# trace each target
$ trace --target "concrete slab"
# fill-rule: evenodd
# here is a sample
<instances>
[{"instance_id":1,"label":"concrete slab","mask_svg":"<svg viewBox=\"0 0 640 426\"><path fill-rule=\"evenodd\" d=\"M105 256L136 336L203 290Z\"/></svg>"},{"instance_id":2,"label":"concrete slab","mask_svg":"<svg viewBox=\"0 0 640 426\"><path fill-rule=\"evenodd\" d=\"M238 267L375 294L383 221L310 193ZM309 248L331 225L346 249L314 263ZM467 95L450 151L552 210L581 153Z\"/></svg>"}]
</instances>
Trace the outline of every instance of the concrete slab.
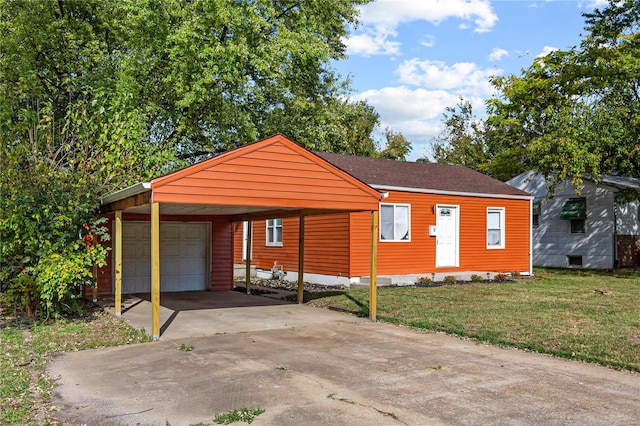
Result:
<instances>
[{"instance_id":1,"label":"concrete slab","mask_svg":"<svg viewBox=\"0 0 640 426\"><path fill-rule=\"evenodd\" d=\"M594 365L568 361L522 351L487 346L445 335L425 333L403 327L357 319L343 314L295 305L249 308L256 318L270 315L286 317L286 327L263 327L259 330L177 339L163 339L153 343L62 354L49 362L48 373L60 379L51 402L60 408L60 420L71 423L110 425L187 425L200 422L211 423L215 414L245 407L259 407L267 411L254 420L254 425L453 425L482 424L505 425L556 424L622 425L636 424L640 416L640 375L620 372ZM193 345L193 351L179 351L180 344ZM251 323L250 314L235 317Z\"/></svg>"},{"instance_id":2,"label":"concrete slab","mask_svg":"<svg viewBox=\"0 0 640 426\"><path fill-rule=\"evenodd\" d=\"M161 293L160 320L161 330L160 339L165 340L181 338L275 329L315 324L319 321L323 323L333 323L332 319L340 318L328 312L272 298L250 295L236 291L225 291L219 292L204 291L194 292ZM151 333L151 306L149 293L123 296L122 318L135 329L144 329L147 333ZM114 302L112 298L100 300L101 305L110 312L114 313Z\"/></svg>"}]
</instances>

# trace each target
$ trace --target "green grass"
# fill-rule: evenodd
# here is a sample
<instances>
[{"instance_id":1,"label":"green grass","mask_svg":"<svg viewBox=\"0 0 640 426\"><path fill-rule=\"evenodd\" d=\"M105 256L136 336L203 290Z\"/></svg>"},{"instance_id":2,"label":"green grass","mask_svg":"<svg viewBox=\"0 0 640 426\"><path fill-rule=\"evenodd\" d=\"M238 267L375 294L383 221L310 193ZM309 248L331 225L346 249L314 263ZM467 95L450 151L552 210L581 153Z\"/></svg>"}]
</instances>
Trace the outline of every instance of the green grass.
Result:
<instances>
[{"instance_id":1,"label":"green grass","mask_svg":"<svg viewBox=\"0 0 640 426\"><path fill-rule=\"evenodd\" d=\"M45 374L46 363L50 356L57 353L101 347L121 345L149 341L144 332L133 329L120 320L95 309L87 317L70 320L50 321L41 325L8 316L10 311L3 303L2 294L0 294L0 424L5 425L19 424L26 425L47 424L55 419L55 412L49 412L48 402L55 382Z\"/></svg>"},{"instance_id":2,"label":"green grass","mask_svg":"<svg viewBox=\"0 0 640 426\"><path fill-rule=\"evenodd\" d=\"M613 273L601 271L536 269L535 278L506 283L475 283L424 288L406 287L378 288L378 319L426 330L444 332L498 345L513 347L640 372L640 273L620 271ZM334 305L357 311L359 315L368 316L368 290L351 290L323 297L321 293L311 294L309 305L323 307Z\"/></svg>"},{"instance_id":3,"label":"green grass","mask_svg":"<svg viewBox=\"0 0 640 426\"><path fill-rule=\"evenodd\" d=\"M214 423L226 425L237 422L245 422L251 424L256 417L261 414L265 412L265 410L258 408L250 408L244 407L240 409L235 409L231 411L224 413L216 414L214 419Z\"/></svg>"}]
</instances>

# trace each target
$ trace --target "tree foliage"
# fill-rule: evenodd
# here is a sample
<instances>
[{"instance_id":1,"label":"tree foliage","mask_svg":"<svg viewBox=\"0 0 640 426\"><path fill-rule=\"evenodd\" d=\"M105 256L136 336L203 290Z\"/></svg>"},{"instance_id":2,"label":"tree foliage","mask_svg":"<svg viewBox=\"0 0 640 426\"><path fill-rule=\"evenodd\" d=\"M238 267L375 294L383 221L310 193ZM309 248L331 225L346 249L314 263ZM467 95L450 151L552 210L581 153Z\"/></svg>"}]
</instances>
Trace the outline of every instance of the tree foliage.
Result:
<instances>
[{"instance_id":1,"label":"tree foliage","mask_svg":"<svg viewBox=\"0 0 640 426\"><path fill-rule=\"evenodd\" d=\"M391 130L390 128L385 128L385 136L386 142L385 147L380 150L377 156L381 158L403 161L406 161L406 156L411 152L412 148L410 141L405 138L401 132Z\"/></svg>"},{"instance_id":2,"label":"tree foliage","mask_svg":"<svg viewBox=\"0 0 640 426\"><path fill-rule=\"evenodd\" d=\"M519 76L498 77L492 81L501 94L488 103L487 126L492 143L503 146L519 161L549 177L552 183L558 183L568 178L578 185L586 175L597 179L602 174L617 174L636 177L640 175L640 34L637 29L640 22L640 5L635 1L628 0L621 2L611 1L607 7L585 15L587 33L580 46L564 51L556 51L538 59Z\"/></svg>"},{"instance_id":3,"label":"tree foliage","mask_svg":"<svg viewBox=\"0 0 640 426\"><path fill-rule=\"evenodd\" d=\"M597 179L603 174L618 174L623 176L636 177L640 175L640 32L640 3L628 0L620 2L612 1L608 6L585 15L585 37L580 45L567 50L559 50L538 58L520 74L493 78L492 82L499 94L487 102L488 117L483 121L475 117L469 102L461 99L460 103L446 112L443 121L445 128L432 145L433 156L437 162L462 164L505 181L530 168L547 176L551 189L569 177L576 186L586 177Z\"/></svg>"},{"instance_id":4,"label":"tree foliage","mask_svg":"<svg viewBox=\"0 0 640 426\"><path fill-rule=\"evenodd\" d=\"M474 114L472 105L468 100L461 98L459 102L455 107L447 107L443 117L444 129L431 144L432 155L436 162L446 164L456 164L465 166L481 172L500 180L506 180L526 170L526 166L520 159L521 149L504 143L500 138L494 136L484 121Z\"/></svg>"},{"instance_id":5,"label":"tree foliage","mask_svg":"<svg viewBox=\"0 0 640 426\"><path fill-rule=\"evenodd\" d=\"M98 205L97 196L175 169L187 163L281 131L311 149L369 155L376 150L370 132L378 123L377 113L365 103L349 103L344 100L350 86L330 69L329 62L344 57L347 27L357 22L357 6L369 0L236 0L196 0L189 2L174 0L40 0L0 0L0 247L2 287L35 288L48 311L61 312L77 292L78 285L92 282L86 267L104 262L105 251L98 245L89 250L78 240L84 224L92 224ZM93 224L93 233L101 234L100 224Z\"/></svg>"}]
</instances>

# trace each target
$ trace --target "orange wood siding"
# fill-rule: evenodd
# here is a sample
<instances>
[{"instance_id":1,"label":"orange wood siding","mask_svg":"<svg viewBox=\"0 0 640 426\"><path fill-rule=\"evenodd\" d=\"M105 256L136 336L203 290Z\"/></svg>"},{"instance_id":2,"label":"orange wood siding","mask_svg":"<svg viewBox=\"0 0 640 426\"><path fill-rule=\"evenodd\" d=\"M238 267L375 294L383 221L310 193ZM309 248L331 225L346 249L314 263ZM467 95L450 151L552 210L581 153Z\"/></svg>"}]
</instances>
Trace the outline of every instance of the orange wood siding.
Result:
<instances>
[{"instance_id":1,"label":"orange wood siding","mask_svg":"<svg viewBox=\"0 0 640 426\"><path fill-rule=\"evenodd\" d=\"M211 232L212 230L211 245L210 276L211 290L233 290L233 230L231 221L227 217L221 216L211 218Z\"/></svg>"},{"instance_id":2,"label":"orange wood siding","mask_svg":"<svg viewBox=\"0 0 640 426\"><path fill-rule=\"evenodd\" d=\"M391 192L385 203L411 204L411 242L396 242L378 241L378 275L405 274L416 274L436 272L491 271L505 272L520 271L529 271L530 233L530 213L528 200L494 199L490 198L423 194L400 192ZM437 224L433 208L434 204L459 205L459 267L435 268L436 245L434 237L429 236L429 226ZM370 230L370 213L351 213L351 265L350 276L369 276ZM486 219L488 207L505 207L505 249L486 249Z\"/></svg>"},{"instance_id":3,"label":"orange wood siding","mask_svg":"<svg viewBox=\"0 0 640 426\"><path fill-rule=\"evenodd\" d=\"M347 276L349 269L349 214L336 214L335 215L309 216L305 218L305 272L328 275ZM284 218L283 223L283 247L272 247L266 246L266 221L257 221L253 223L253 251L252 264L261 269L271 269L274 261L283 266L286 271L297 271L299 218ZM242 263L242 224L237 222L234 226L234 263Z\"/></svg>"},{"instance_id":4,"label":"orange wood siding","mask_svg":"<svg viewBox=\"0 0 640 426\"><path fill-rule=\"evenodd\" d=\"M346 276L348 273L349 257L349 219L348 214L338 214L340 215L310 216L305 218L305 272L336 276L339 275Z\"/></svg>"},{"instance_id":5,"label":"orange wood siding","mask_svg":"<svg viewBox=\"0 0 640 426\"><path fill-rule=\"evenodd\" d=\"M283 266L285 271L292 271L297 270L298 248L298 235L299 223L298 218L284 218L282 222L282 227L283 237L282 246L266 246L266 221L253 221L252 256L252 264L261 269L266 269L270 270L275 262Z\"/></svg>"},{"instance_id":6,"label":"orange wood siding","mask_svg":"<svg viewBox=\"0 0 640 426\"><path fill-rule=\"evenodd\" d=\"M375 209L379 198L379 193L366 185L283 137L277 136L227 153L174 173L152 181L153 201L178 203L293 208L309 208L365 210Z\"/></svg>"},{"instance_id":7,"label":"orange wood siding","mask_svg":"<svg viewBox=\"0 0 640 426\"><path fill-rule=\"evenodd\" d=\"M243 263L243 258L244 254L242 253L243 243L243 222L234 222L232 225L233 247L233 260L234 264L239 264Z\"/></svg>"},{"instance_id":8,"label":"orange wood siding","mask_svg":"<svg viewBox=\"0 0 640 426\"><path fill-rule=\"evenodd\" d=\"M394 242L378 241L378 275L419 274L476 271L493 271L498 272L529 271L530 235L530 213L528 200L436 195L401 192L391 192L385 203L411 204L411 242ZM311 217L306 218L305 272L353 277L368 276L370 271L371 212L357 212L349 214ZM297 271L297 247L298 218L291 218L283 220L283 247L266 247L266 225L264 221L254 222L253 264L259 268L270 269L275 261L284 266L285 270ZM436 217L433 211L434 204L459 205L459 267L435 268L436 237L429 236L429 225L436 225ZM488 207L505 208L505 249L486 249L486 219ZM239 222L236 228L235 262L241 263L242 226Z\"/></svg>"}]
</instances>

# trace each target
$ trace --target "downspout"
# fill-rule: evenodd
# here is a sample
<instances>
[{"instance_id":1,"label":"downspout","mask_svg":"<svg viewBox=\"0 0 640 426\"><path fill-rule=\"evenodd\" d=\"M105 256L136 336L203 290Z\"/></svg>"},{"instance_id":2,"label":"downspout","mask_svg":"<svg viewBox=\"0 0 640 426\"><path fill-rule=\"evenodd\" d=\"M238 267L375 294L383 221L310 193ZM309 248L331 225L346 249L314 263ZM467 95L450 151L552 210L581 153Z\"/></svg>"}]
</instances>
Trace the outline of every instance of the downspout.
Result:
<instances>
[{"instance_id":1,"label":"downspout","mask_svg":"<svg viewBox=\"0 0 640 426\"><path fill-rule=\"evenodd\" d=\"M613 261L612 270L616 269L618 265L618 252L617 235L618 237L617 230L617 204L615 200L615 196L614 194L613 213Z\"/></svg>"},{"instance_id":2,"label":"downspout","mask_svg":"<svg viewBox=\"0 0 640 426\"><path fill-rule=\"evenodd\" d=\"M529 258L529 274L532 278L533 274L533 213L534 197L530 197L530 204L529 227L530 237Z\"/></svg>"}]
</instances>

